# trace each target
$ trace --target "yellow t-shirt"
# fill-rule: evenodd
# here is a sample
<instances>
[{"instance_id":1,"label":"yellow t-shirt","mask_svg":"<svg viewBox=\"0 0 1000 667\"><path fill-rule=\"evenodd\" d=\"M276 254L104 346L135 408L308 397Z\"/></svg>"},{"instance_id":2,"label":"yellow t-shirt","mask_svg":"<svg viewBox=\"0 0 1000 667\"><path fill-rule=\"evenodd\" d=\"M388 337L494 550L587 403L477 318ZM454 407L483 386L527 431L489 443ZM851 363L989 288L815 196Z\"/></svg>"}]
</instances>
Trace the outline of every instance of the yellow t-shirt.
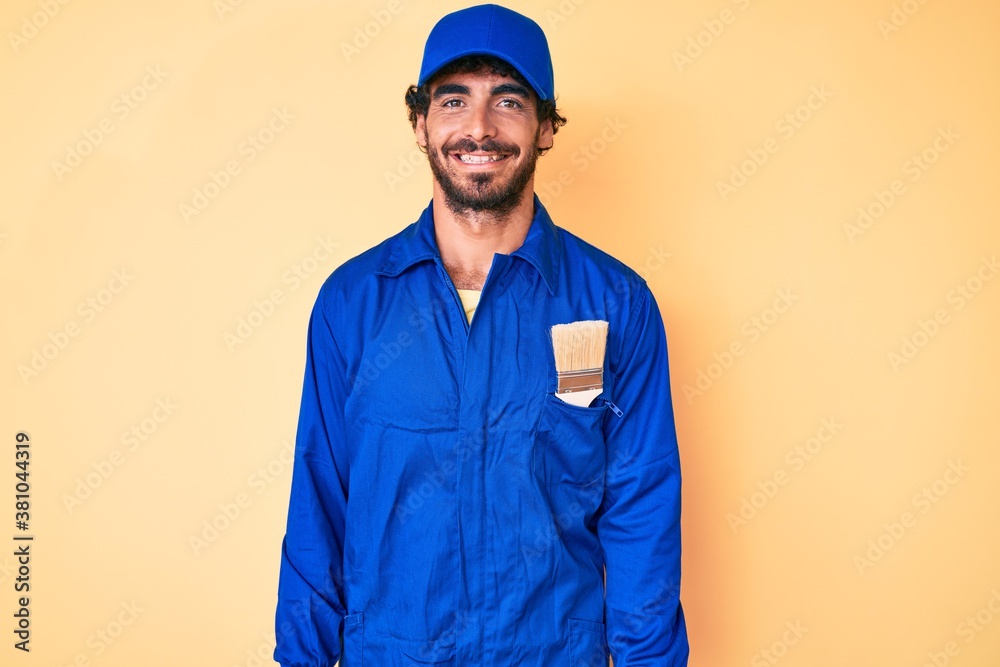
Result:
<instances>
[{"instance_id":1,"label":"yellow t-shirt","mask_svg":"<svg viewBox=\"0 0 1000 667\"><path fill-rule=\"evenodd\" d=\"M459 295L468 320L470 324L481 294L481 290L457 289Z\"/></svg>"}]
</instances>

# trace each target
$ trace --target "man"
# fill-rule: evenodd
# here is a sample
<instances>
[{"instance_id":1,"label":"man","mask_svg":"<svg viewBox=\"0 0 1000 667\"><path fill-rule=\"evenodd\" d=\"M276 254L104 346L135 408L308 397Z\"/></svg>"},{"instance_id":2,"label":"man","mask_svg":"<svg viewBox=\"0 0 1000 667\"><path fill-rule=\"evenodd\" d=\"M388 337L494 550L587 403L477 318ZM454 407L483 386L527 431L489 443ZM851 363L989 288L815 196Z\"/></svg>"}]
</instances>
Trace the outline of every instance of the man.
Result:
<instances>
[{"instance_id":1,"label":"man","mask_svg":"<svg viewBox=\"0 0 1000 667\"><path fill-rule=\"evenodd\" d=\"M544 33L532 20L494 4L450 13L435 26L427 40L419 80L405 95L417 142L426 151L434 178L432 200L415 223L337 268L321 288L309 324L305 380L297 436L287 529L282 548L274 658L285 667L441 665L468 667L605 666L610 652L616 667L676 667L687 664L688 644L680 600L680 475L662 319L649 287L632 269L554 224L532 189L535 163L565 119L556 112L551 61ZM554 396L557 386L550 327L578 320L606 320L608 328L601 394L588 406L571 405Z\"/></svg>"}]
</instances>

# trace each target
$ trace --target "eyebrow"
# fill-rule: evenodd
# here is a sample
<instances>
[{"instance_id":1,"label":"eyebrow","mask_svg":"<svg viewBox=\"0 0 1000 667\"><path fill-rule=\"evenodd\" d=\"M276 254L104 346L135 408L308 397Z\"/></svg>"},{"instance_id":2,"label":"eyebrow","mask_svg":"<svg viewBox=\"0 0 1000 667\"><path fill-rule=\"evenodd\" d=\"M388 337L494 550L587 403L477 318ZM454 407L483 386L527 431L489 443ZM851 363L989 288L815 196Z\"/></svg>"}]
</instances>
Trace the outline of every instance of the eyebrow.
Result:
<instances>
[{"instance_id":1,"label":"eyebrow","mask_svg":"<svg viewBox=\"0 0 1000 667\"><path fill-rule=\"evenodd\" d=\"M528 90L525 87L518 84L505 83L497 86L492 89L491 94L495 96L496 95L512 94L526 99L530 99L530 95Z\"/></svg>"},{"instance_id":2,"label":"eyebrow","mask_svg":"<svg viewBox=\"0 0 1000 667\"><path fill-rule=\"evenodd\" d=\"M521 97L526 100L530 100L530 93L525 87L514 83L503 83L494 87L491 91L492 96L509 94ZM470 91L469 87L462 84L454 83L448 83L438 87L433 94L432 98L436 100L441 97L452 94L469 95Z\"/></svg>"}]
</instances>

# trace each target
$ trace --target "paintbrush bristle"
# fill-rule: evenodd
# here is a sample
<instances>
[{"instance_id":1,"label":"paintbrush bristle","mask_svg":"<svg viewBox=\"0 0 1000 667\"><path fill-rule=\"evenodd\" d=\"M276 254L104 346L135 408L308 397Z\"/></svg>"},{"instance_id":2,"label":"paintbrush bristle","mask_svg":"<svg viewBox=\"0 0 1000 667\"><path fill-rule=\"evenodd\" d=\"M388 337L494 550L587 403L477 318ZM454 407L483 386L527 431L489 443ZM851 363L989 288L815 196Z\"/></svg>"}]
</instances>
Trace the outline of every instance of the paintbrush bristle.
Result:
<instances>
[{"instance_id":1,"label":"paintbrush bristle","mask_svg":"<svg viewBox=\"0 0 1000 667\"><path fill-rule=\"evenodd\" d=\"M560 372L599 368L603 368L608 326L608 322L603 320L583 320L565 324L554 325L551 330L556 370Z\"/></svg>"}]
</instances>

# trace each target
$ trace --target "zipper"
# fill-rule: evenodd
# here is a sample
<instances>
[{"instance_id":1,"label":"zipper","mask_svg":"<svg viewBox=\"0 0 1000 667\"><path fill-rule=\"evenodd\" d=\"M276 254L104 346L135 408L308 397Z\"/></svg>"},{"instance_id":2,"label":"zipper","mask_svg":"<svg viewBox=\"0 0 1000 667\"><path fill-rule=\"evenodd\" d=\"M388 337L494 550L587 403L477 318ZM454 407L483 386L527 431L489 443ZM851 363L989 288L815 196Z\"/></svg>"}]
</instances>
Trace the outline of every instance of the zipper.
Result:
<instances>
[{"instance_id":1,"label":"zipper","mask_svg":"<svg viewBox=\"0 0 1000 667\"><path fill-rule=\"evenodd\" d=\"M621 418L623 416L623 412L617 405L607 398L602 398L603 402L615 413L617 417Z\"/></svg>"}]
</instances>

